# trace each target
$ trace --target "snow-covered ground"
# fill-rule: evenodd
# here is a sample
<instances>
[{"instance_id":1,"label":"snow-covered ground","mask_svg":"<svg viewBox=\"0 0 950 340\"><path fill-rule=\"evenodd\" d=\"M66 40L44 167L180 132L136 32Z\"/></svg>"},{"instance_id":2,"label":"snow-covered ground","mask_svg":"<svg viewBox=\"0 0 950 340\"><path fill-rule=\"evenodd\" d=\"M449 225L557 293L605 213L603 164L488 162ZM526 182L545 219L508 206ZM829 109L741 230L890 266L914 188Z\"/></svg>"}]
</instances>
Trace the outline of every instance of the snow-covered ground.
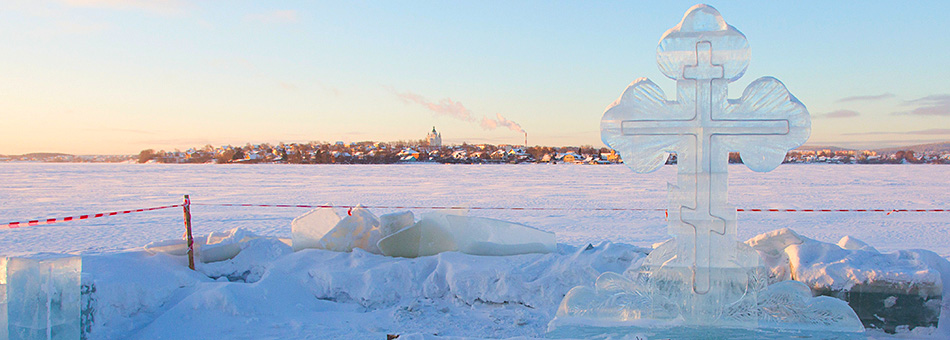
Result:
<instances>
[{"instance_id":1,"label":"snow-covered ground","mask_svg":"<svg viewBox=\"0 0 950 340\"><path fill-rule=\"evenodd\" d=\"M0 231L0 255L42 252L84 253L84 280L97 284L97 316L91 338L383 338L388 333L404 334L402 338L542 336L563 295L571 286L589 285L604 271L621 272L642 258L653 243L667 238L663 211L592 211L588 208L665 208L667 181L674 180L675 167L667 166L653 174L636 174L622 166L524 165L392 165L368 166L59 164L1 163L0 168L0 223L175 204L187 193L197 203L310 204L566 208L577 210L471 210L470 215L508 220L555 232L560 244L556 253L493 257L448 253L416 259L395 259L359 251L350 253L310 250L293 253L282 243L264 239L252 242L235 260L199 265L199 273L188 270L180 257L126 251L154 241L180 238L183 230L180 208ZM741 208L937 209L950 207L950 167L919 165L785 165L770 173L755 173L740 165L730 167L730 202ZM919 248L950 258L950 213L790 213L748 212L739 214L739 240L781 228L791 228L804 237L833 244L848 234L883 252ZM308 209L195 206L193 222L196 235L240 227L263 236L290 237L290 221ZM394 210L375 209L377 216ZM244 279L228 283L228 277Z\"/></svg>"},{"instance_id":2,"label":"snow-covered ground","mask_svg":"<svg viewBox=\"0 0 950 340\"><path fill-rule=\"evenodd\" d=\"M156 206L180 203L183 194L190 194L195 203L308 204L431 206L594 208L666 208L666 182L675 180L675 166L666 166L652 174L637 174L622 166L530 165L355 165L351 166L227 165L45 164L0 163L0 223ZM950 167L929 165L811 165L791 164L767 173L755 173L740 165L730 166L730 202L740 208L923 209L950 208ZM739 212L739 239L744 240L764 232L787 227L807 237L832 243L849 234L882 251L918 248L931 250L950 258L950 213L793 213ZM11 230L0 230L0 253L41 252L104 252L139 247L153 241L180 237L183 228L180 208ZM530 211L474 210L470 214L518 222L557 233L558 242L577 246L607 241L647 247L667 237L663 211ZM308 210L296 208L254 208L194 206L194 232L202 234L242 227L261 235L290 237L290 221ZM391 211L373 210L378 215Z\"/></svg>"}]
</instances>

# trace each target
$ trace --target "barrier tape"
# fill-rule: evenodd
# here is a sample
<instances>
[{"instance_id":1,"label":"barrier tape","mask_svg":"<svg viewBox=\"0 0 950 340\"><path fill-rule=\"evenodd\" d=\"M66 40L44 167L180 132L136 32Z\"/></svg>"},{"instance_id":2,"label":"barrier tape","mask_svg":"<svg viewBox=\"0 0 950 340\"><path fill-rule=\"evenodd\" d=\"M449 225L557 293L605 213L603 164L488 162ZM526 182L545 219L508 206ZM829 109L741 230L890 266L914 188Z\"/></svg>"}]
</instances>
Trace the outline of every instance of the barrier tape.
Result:
<instances>
[{"instance_id":1,"label":"barrier tape","mask_svg":"<svg viewBox=\"0 0 950 340\"><path fill-rule=\"evenodd\" d=\"M54 223L105 217L125 214L174 208L183 206L181 203L176 205L173 205L149 208L119 211L93 214L58 218L53 218L37 220L32 220L24 222L11 222L6 224L6 228L11 229L26 226L32 226L52 224Z\"/></svg>"},{"instance_id":2,"label":"barrier tape","mask_svg":"<svg viewBox=\"0 0 950 340\"><path fill-rule=\"evenodd\" d=\"M668 211L664 208L570 208L548 207L484 207L430 206L371 206L360 206L369 209L421 209L444 210L505 210L528 211ZM950 209L736 209L737 212L883 212L889 214L896 212L950 212ZM235 204L193 203L193 205L239 207L268 207L291 208L345 208L349 210L357 207L357 205L302 205L280 204Z\"/></svg>"},{"instance_id":3,"label":"barrier tape","mask_svg":"<svg viewBox=\"0 0 950 340\"><path fill-rule=\"evenodd\" d=\"M257 204L237 204L191 203L189 199L184 202L186 203L166 206L92 214L59 218L40 219L23 222L12 222L5 224L8 229L30 226L44 225L77 220L81 220L165 209L194 205L233 207L266 207L289 208L346 208L349 215L353 208L360 207L371 209L418 209L445 210L502 210L525 211L664 211L668 219L668 210L663 208L570 208L548 207L467 207L445 206L388 206L328 205ZM898 212L950 212L950 209L736 209L737 212L810 212L814 213L825 212L883 212L887 215Z\"/></svg>"},{"instance_id":4,"label":"barrier tape","mask_svg":"<svg viewBox=\"0 0 950 340\"><path fill-rule=\"evenodd\" d=\"M950 209L736 209L740 212L886 212L886 216L896 212L950 212Z\"/></svg>"},{"instance_id":5,"label":"barrier tape","mask_svg":"<svg viewBox=\"0 0 950 340\"><path fill-rule=\"evenodd\" d=\"M664 211L667 210L662 208L574 208L540 207L469 207L447 206L405 206L341 205L299 205L277 204L223 204L201 203L192 203L192 205L217 206L238 207L268 207L291 208L341 208L352 209L358 207L370 209L420 209L443 210L505 210L528 211L552 211L556 210L563 211Z\"/></svg>"}]
</instances>

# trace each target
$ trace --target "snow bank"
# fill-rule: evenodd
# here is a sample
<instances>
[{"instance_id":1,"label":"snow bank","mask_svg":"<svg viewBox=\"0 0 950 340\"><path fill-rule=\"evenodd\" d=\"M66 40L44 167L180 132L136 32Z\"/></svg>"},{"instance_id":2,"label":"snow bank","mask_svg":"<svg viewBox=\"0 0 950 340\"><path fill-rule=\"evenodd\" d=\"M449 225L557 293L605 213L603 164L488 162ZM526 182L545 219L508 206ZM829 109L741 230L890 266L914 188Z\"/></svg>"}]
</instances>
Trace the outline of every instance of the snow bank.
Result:
<instances>
[{"instance_id":1,"label":"snow bank","mask_svg":"<svg viewBox=\"0 0 950 340\"><path fill-rule=\"evenodd\" d=\"M941 329L925 331L917 330L916 336L929 333L942 336L950 336L950 309L943 299L948 294L950 274L950 262L932 251L916 249L882 253L862 241L850 236L845 236L836 244L820 242L800 235L789 229L781 229L754 237L746 242L760 253L770 269L770 283L792 280L803 282L816 294L833 296L847 301L868 328L879 328L891 333L912 330L917 327L928 328L940 325Z\"/></svg>"},{"instance_id":2,"label":"snow bank","mask_svg":"<svg viewBox=\"0 0 950 340\"><path fill-rule=\"evenodd\" d=\"M84 271L88 285L94 286L94 322L88 335L90 339L116 338L233 337L241 336L295 338L352 338L355 334L372 338L385 338L385 334L409 334L451 336L507 337L522 335L541 336L547 323L553 316L561 299L571 287L590 283L604 271L622 272L645 256L647 250L628 245L608 243L582 248L561 246L556 253L493 257L476 256L454 252L410 259L381 256L357 248L350 252L309 249L297 252L279 241L264 238L250 241L238 255L229 260L199 265L197 272L187 270L184 258L160 254L151 257L141 253L89 256Z\"/></svg>"},{"instance_id":3,"label":"snow bank","mask_svg":"<svg viewBox=\"0 0 950 340\"><path fill-rule=\"evenodd\" d=\"M192 292L199 283L212 282L210 278L198 272L189 270L187 266L187 258L162 254L150 255L144 252L132 252L98 256L83 256L82 283L86 290L93 293L84 296L84 316L92 314L93 324L90 329L94 338L103 339L122 338L149 323Z\"/></svg>"},{"instance_id":4,"label":"snow bank","mask_svg":"<svg viewBox=\"0 0 950 340\"><path fill-rule=\"evenodd\" d=\"M519 336L543 337L548 322L554 317L563 298L574 286L592 286L606 271L619 274L637 270L650 249L607 242L580 248L560 244L555 253L506 256L478 256L455 252L415 258L396 258L373 254L358 248L346 253L312 248L295 252L282 241L237 231L201 239L220 243L241 238L242 250L230 260L197 264L197 271L188 270L186 257L139 252L83 256L83 311L88 339L215 338L385 338L385 334L402 334L409 339L500 338ZM779 230L750 239L747 244L777 260L784 253L788 261L772 261L772 267L785 266L789 277L815 279L803 282L813 289L815 282L843 288L846 281L862 277L900 277L925 279L934 271L945 276L949 272L946 262L921 250L882 254L865 249L849 250L803 237L790 230ZM789 301L805 306L821 317L828 297L811 298L801 287L774 285L762 296L763 306L779 317ZM947 337L946 331L919 327L908 334L933 338ZM845 275L859 270L842 271L833 268L845 265L880 274ZM799 319L805 329L813 319ZM886 274L891 268L904 274ZM843 244L860 244L852 238Z\"/></svg>"},{"instance_id":5,"label":"snow bank","mask_svg":"<svg viewBox=\"0 0 950 340\"><path fill-rule=\"evenodd\" d=\"M847 235L836 244L821 242L801 236L789 229L780 229L775 231L759 235L745 242L759 251L772 273L770 279L777 281L792 279L804 282L814 289L848 290L857 284L881 281L899 284L923 284L927 283L941 285L941 271L949 262L933 252L919 249L899 251L883 254L861 241Z\"/></svg>"}]
</instances>

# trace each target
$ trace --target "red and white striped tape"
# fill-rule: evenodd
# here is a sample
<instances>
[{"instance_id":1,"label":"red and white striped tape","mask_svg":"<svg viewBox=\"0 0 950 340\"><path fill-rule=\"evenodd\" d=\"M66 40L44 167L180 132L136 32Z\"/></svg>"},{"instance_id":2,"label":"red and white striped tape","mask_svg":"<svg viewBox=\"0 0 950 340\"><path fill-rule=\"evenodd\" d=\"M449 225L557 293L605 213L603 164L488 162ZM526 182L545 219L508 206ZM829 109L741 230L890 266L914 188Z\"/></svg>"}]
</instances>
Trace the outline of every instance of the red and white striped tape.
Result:
<instances>
[{"instance_id":1,"label":"red and white striped tape","mask_svg":"<svg viewBox=\"0 0 950 340\"><path fill-rule=\"evenodd\" d=\"M469 207L447 206L384 206L362 205L359 207L370 209L420 209L443 210L500 210L541 211L545 210L552 211L568 211L572 210L581 211L664 211L667 209L659 208L574 208L542 207ZM356 208L356 205L301 205L279 204L223 204L201 203L193 203L192 205L217 206L238 207L268 207L291 208L344 208L349 209Z\"/></svg>"},{"instance_id":2,"label":"red and white striped tape","mask_svg":"<svg viewBox=\"0 0 950 340\"><path fill-rule=\"evenodd\" d=\"M740 212L884 212L888 215L895 212L950 212L950 209L736 209Z\"/></svg>"},{"instance_id":3,"label":"red and white striped tape","mask_svg":"<svg viewBox=\"0 0 950 340\"><path fill-rule=\"evenodd\" d=\"M371 206L361 206L370 209L421 209L444 210L511 210L534 211L665 211L668 209L662 208L571 208L549 207L478 207L434 206ZM739 212L884 212L889 214L895 212L950 212L950 209L735 209ZM358 206L352 205L303 205L281 204L224 204L202 203L193 203L194 205L217 206L240 207L269 207L292 208L344 208L351 209Z\"/></svg>"},{"instance_id":4,"label":"red and white striped tape","mask_svg":"<svg viewBox=\"0 0 950 340\"><path fill-rule=\"evenodd\" d=\"M124 214L158 210L179 207L183 206L181 204L174 205L139 209L119 211L84 215L59 218L53 218L37 220L32 220L24 222L12 222L5 224L8 229L18 228L25 226L31 226L51 224L61 222L65 222L77 220L81 220L119 215Z\"/></svg>"},{"instance_id":5,"label":"red and white striped tape","mask_svg":"<svg viewBox=\"0 0 950 340\"><path fill-rule=\"evenodd\" d=\"M188 199L184 204L180 204L157 207L101 213L67 217L32 220L24 222L11 222L6 224L7 229L11 229L26 226L33 226L104 217L133 213L167 209L192 205L238 207L266 207L289 208L341 208L352 209L358 207L354 205L311 205L289 204L236 204L226 203L222 204L206 203L192 203ZM663 211L668 214L667 209L661 208L572 208L550 207L466 207L444 206L377 206L371 205L361 207L371 209L418 209L445 210L502 210L525 211ZM897 212L950 212L950 209L735 209L739 212L883 212L887 215Z\"/></svg>"}]
</instances>

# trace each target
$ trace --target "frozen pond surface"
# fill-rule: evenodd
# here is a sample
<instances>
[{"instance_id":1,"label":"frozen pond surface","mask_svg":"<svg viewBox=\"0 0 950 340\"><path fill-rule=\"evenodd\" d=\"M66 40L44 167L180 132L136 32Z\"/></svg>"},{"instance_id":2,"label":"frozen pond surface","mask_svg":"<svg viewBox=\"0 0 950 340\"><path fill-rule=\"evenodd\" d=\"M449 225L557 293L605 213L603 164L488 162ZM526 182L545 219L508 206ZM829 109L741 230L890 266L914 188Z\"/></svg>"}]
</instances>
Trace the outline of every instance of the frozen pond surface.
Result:
<instances>
[{"instance_id":1,"label":"frozen pond surface","mask_svg":"<svg viewBox=\"0 0 950 340\"><path fill-rule=\"evenodd\" d=\"M0 223L178 204L183 194L190 194L195 203L212 203L381 205L559 208L666 208L666 182L675 180L675 166L665 166L652 174L636 174L622 165L604 166L554 165L451 165L429 164L391 165L209 165L66 164L4 163L0 165ZM768 173L756 173L739 164L730 166L729 201L740 208L921 209L950 208L950 166L916 165L847 165L789 164ZM858 238L883 251L917 248L932 250L945 257L950 256L950 213L815 213L739 212L739 240L787 226L807 237L833 243L847 234ZM67 252L100 253L140 247L149 242L180 237L183 231L180 208L0 231L0 253ZM569 211L472 210L470 214L518 222L557 233L558 242L577 246L604 240L647 247L667 237L663 211ZM290 237L290 221L308 209L193 206L195 234L245 227L261 235ZM391 211L376 209L377 215Z\"/></svg>"}]
</instances>

